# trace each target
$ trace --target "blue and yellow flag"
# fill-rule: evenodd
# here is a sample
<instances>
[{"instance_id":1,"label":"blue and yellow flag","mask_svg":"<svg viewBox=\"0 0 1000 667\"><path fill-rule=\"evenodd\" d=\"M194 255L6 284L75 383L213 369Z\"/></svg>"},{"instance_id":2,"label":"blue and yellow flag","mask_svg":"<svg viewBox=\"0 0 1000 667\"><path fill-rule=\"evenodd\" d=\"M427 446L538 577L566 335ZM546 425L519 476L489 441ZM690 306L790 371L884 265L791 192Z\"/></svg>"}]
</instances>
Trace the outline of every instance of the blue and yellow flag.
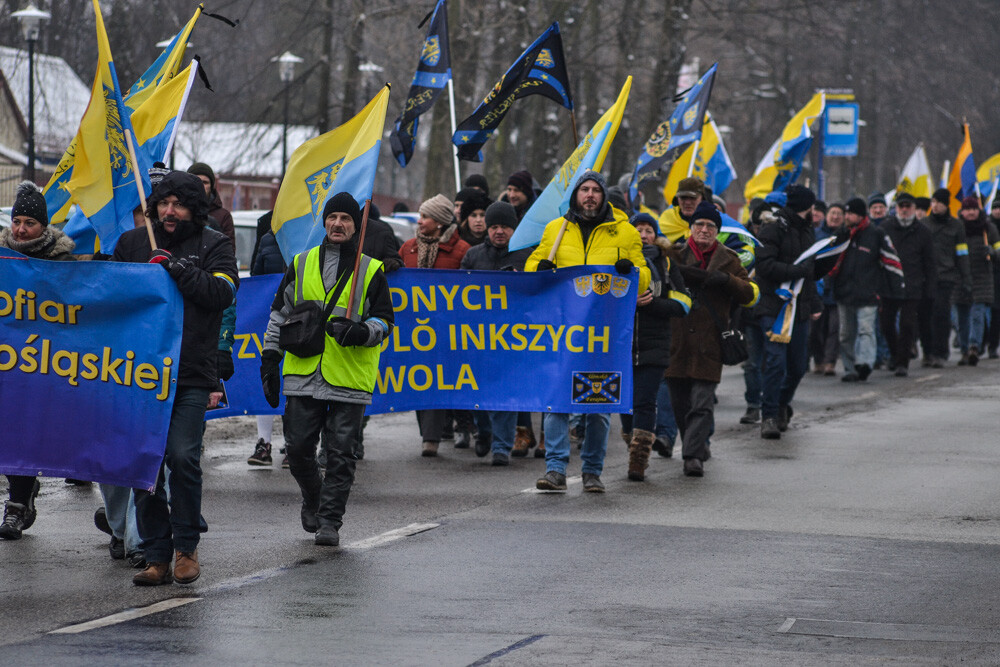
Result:
<instances>
[{"instance_id":1,"label":"blue and yellow flag","mask_svg":"<svg viewBox=\"0 0 1000 667\"><path fill-rule=\"evenodd\" d=\"M621 122L628 99L632 80L630 75L623 86L616 102L596 123L524 215L509 243L511 251L539 244L547 223L568 212L572 189L580 175L589 170L600 171Z\"/></svg>"},{"instance_id":2,"label":"blue and yellow flag","mask_svg":"<svg viewBox=\"0 0 1000 667\"><path fill-rule=\"evenodd\" d=\"M788 121L781 135L768 150L745 187L744 194L747 203L757 197L763 198L772 191L782 191L795 182L801 172L804 159L812 143L812 133L810 127L813 121L822 115L825 107L825 93L819 92L798 112Z\"/></svg>"},{"instance_id":3,"label":"blue and yellow flag","mask_svg":"<svg viewBox=\"0 0 1000 667\"><path fill-rule=\"evenodd\" d=\"M994 181L1000 177L1000 152L986 159L977 169L976 174L976 178L979 183L980 193L989 192L993 186Z\"/></svg>"},{"instance_id":4,"label":"blue and yellow flag","mask_svg":"<svg viewBox=\"0 0 1000 667\"><path fill-rule=\"evenodd\" d=\"M394 155L401 166L405 167L412 156L417 133L419 116L429 110L452 77L448 33L446 0L437 1L423 45L420 58L407 99L403 105L403 111L395 123L394 129L390 135L390 144Z\"/></svg>"},{"instance_id":5,"label":"blue and yellow flag","mask_svg":"<svg viewBox=\"0 0 1000 667\"><path fill-rule=\"evenodd\" d=\"M963 123L963 140L950 173L947 187L951 194L950 210L952 216L957 216L961 207L961 200L966 197L973 196L979 196L973 152L968 123Z\"/></svg>"},{"instance_id":6,"label":"blue and yellow flag","mask_svg":"<svg viewBox=\"0 0 1000 667\"><path fill-rule=\"evenodd\" d=\"M184 58L187 42L193 28L202 11L203 6L199 5L190 21L171 41L161 54L147 70L133 85L125 98L126 105L131 109L137 109L152 93L161 82L168 80L177 73ZM50 222L60 222L66 219L72 204L67 184L71 177L76 153L75 139L65 151L48 183L43 190ZM162 157L153 156L153 160L162 160Z\"/></svg>"},{"instance_id":7,"label":"blue and yellow flag","mask_svg":"<svg viewBox=\"0 0 1000 667\"><path fill-rule=\"evenodd\" d=\"M680 181L689 175L700 178L716 194L721 195L736 178L737 174L726 149L717 125L710 114L706 114L702 135L697 145L697 157L692 168L691 161L695 151L695 145L689 145L671 166L663 191L664 200L669 204L677 192Z\"/></svg>"},{"instance_id":8,"label":"blue and yellow flag","mask_svg":"<svg viewBox=\"0 0 1000 667\"><path fill-rule=\"evenodd\" d=\"M295 150L290 159L276 199L272 221L272 229L286 262L290 263L294 255L319 245L326 234L322 214L328 199L340 192L347 192L362 206L371 197L377 166L390 89L387 84L359 114L337 128L304 143Z\"/></svg>"},{"instance_id":9,"label":"blue and yellow flag","mask_svg":"<svg viewBox=\"0 0 1000 667\"><path fill-rule=\"evenodd\" d=\"M72 174L66 185L73 200L96 231L102 248L107 250L113 249L121 232L134 228L132 211L140 203L135 182L135 172L131 163L124 133L131 130L130 112L124 104L119 86L103 20L97 0L92 0L95 15L98 49L98 65L90 100L75 138L75 160ZM146 170L152 163L140 157L140 164L136 166L149 187Z\"/></svg>"},{"instance_id":10,"label":"blue and yellow flag","mask_svg":"<svg viewBox=\"0 0 1000 667\"><path fill-rule=\"evenodd\" d=\"M643 151L637 160L629 187L630 202L638 201L638 188L646 181L657 178L661 168L676 158L683 148L701 140L711 93L718 64L714 63L698 80L693 86L683 93L676 108L668 119L660 124L645 145Z\"/></svg>"},{"instance_id":11,"label":"blue and yellow flag","mask_svg":"<svg viewBox=\"0 0 1000 667\"><path fill-rule=\"evenodd\" d=\"M458 148L458 157L463 160L482 162L481 148L494 133L514 101L529 95L541 94L572 111L573 107L558 21L555 22L519 56L473 113L459 124L452 140Z\"/></svg>"}]
</instances>

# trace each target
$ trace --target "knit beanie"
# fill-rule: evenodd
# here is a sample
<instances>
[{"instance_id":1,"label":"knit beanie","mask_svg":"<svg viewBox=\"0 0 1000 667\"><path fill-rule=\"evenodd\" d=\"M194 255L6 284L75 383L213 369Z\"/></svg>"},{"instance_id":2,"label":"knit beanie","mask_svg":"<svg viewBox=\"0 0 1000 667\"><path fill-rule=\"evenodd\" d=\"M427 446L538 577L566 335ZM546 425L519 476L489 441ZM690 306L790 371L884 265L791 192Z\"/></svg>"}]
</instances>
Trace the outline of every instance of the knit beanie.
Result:
<instances>
[{"instance_id":1,"label":"knit beanie","mask_svg":"<svg viewBox=\"0 0 1000 667\"><path fill-rule=\"evenodd\" d=\"M875 204L879 204L886 205L886 200L884 194L878 192L874 192L869 196L868 203L869 207Z\"/></svg>"},{"instance_id":2,"label":"knit beanie","mask_svg":"<svg viewBox=\"0 0 1000 667\"><path fill-rule=\"evenodd\" d=\"M216 177L212 168L208 164L201 162L195 162L187 170L188 173L196 175L203 175L208 177L210 181L210 188L215 191L216 187Z\"/></svg>"},{"instance_id":3,"label":"knit beanie","mask_svg":"<svg viewBox=\"0 0 1000 667\"><path fill-rule=\"evenodd\" d=\"M974 196L969 196L961 199L961 209L969 209L980 210L980 202L978 197Z\"/></svg>"},{"instance_id":4,"label":"knit beanie","mask_svg":"<svg viewBox=\"0 0 1000 667\"><path fill-rule=\"evenodd\" d=\"M442 194L439 193L433 197L423 202L418 209L419 214L424 215L438 222L443 226L448 226L454 222L454 203Z\"/></svg>"},{"instance_id":5,"label":"knit beanie","mask_svg":"<svg viewBox=\"0 0 1000 667\"><path fill-rule=\"evenodd\" d=\"M703 201L698 204L691 218L692 222L700 220L708 220L714 223L717 230L721 228L721 215L717 208L711 203Z\"/></svg>"},{"instance_id":6,"label":"knit beanie","mask_svg":"<svg viewBox=\"0 0 1000 667\"><path fill-rule=\"evenodd\" d=\"M793 185L786 188L787 200L787 207L797 214L807 210L816 202L816 195L812 190L804 186L798 185Z\"/></svg>"},{"instance_id":7,"label":"knit beanie","mask_svg":"<svg viewBox=\"0 0 1000 667\"><path fill-rule=\"evenodd\" d=\"M486 208L485 215L487 228L497 225L513 229L517 228L519 222L515 208L507 202L502 201L498 201L491 204Z\"/></svg>"},{"instance_id":8,"label":"knit beanie","mask_svg":"<svg viewBox=\"0 0 1000 667\"><path fill-rule=\"evenodd\" d=\"M523 193L529 196L529 200L534 197L533 178L529 171L523 170L511 174L506 185L511 185L515 187Z\"/></svg>"},{"instance_id":9,"label":"knit beanie","mask_svg":"<svg viewBox=\"0 0 1000 667\"><path fill-rule=\"evenodd\" d=\"M645 224L651 226L657 236L661 234L657 220L651 215L647 213L636 213L630 220L631 224L636 227L640 224Z\"/></svg>"},{"instance_id":10,"label":"knit beanie","mask_svg":"<svg viewBox=\"0 0 1000 667\"><path fill-rule=\"evenodd\" d=\"M916 205L916 200L910 193L904 192L895 197L895 202L897 207L902 204L906 203Z\"/></svg>"},{"instance_id":11,"label":"knit beanie","mask_svg":"<svg viewBox=\"0 0 1000 667\"><path fill-rule=\"evenodd\" d=\"M324 222L331 213L338 212L347 213L353 220L356 228L360 228L362 221L362 214L359 206L355 199L349 194L345 192L339 192L329 199L324 207L323 218Z\"/></svg>"},{"instance_id":12,"label":"knit beanie","mask_svg":"<svg viewBox=\"0 0 1000 667\"><path fill-rule=\"evenodd\" d=\"M483 174L470 174L466 179L464 183L464 188L476 188L482 190L488 197L489 193L489 185L487 180Z\"/></svg>"},{"instance_id":13,"label":"knit beanie","mask_svg":"<svg viewBox=\"0 0 1000 667\"><path fill-rule=\"evenodd\" d=\"M868 208L864 200L856 196L848 201L845 206L845 212L854 214L862 217L867 216Z\"/></svg>"},{"instance_id":14,"label":"knit beanie","mask_svg":"<svg viewBox=\"0 0 1000 667\"><path fill-rule=\"evenodd\" d=\"M47 209L44 197L38 187L33 182L25 180L18 185L15 194L15 200L11 212L11 217L27 216L36 220L44 226L48 225Z\"/></svg>"},{"instance_id":15,"label":"knit beanie","mask_svg":"<svg viewBox=\"0 0 1000 667\"><path fill-rule=\"evenodd\" d=\"M464 221L475 211L480 209L485 211L493 201L481 191L477 189L462 190L462 192L468 192L465 199L461 200L462 204L460 210L460 220Z\"/></svg>"},{"instance_id":16,"label":"knit beanie","mask_svg":"<svg viewBox=\"0 0 1000 667\"><path fill-rule=\"evenodd\" d=\"M951 195L950 191L946 188L939 188L934 192L932 196L932 200L935 200L943 204L950 205Z\"/></svg>"}]
</instances>

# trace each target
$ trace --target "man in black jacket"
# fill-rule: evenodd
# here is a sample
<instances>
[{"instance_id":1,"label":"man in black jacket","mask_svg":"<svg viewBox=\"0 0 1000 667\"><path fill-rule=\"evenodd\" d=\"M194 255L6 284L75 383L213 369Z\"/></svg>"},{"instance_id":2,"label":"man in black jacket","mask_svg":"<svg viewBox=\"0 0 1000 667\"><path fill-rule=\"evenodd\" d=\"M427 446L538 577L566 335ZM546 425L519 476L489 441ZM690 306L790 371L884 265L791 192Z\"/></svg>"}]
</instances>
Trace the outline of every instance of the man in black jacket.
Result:
<instances>
[{"instance_id":1,"label":"man in black jacket","mask_svg":"<svg viewBox=\"0 0 1000 667\"><path fill-rule=\"evenodd\" d=\"M936 269L932 239L929 229L916 221L916 203L914 197L908 193L902 193L896 199L897 217L887 217L881 227L888 235L897 252L905 278L904 299L887 298L883 300L881 315L881 326L890 351L896 377L906 377L917 332L917 315L920 302L935 293Z\"/></svg>"},{"instance_id":2,"label":"man in black jacket","mask_svg":"<svg viewBox=\"0 0 1000 667\"><path fill-rule=\"evenodd\" d=\"M176 171L165 175L147 201L147 214L150 218L158 250L151 250L145 227L131 230L120 236L113 257L114 261L159 263L175 281L184 301L183 328L176 393L167 437L165 456L154 493L136 490L137 528L148 567L133 578L136 585L155 585L193 582L201 575L196 553L200 535L206 529L201 518L202 476L200 461L204 416L211 392L218 382L217 348L223 312L233 302L239 281L236 260L231 243L225 235L208 227L209 202L198 176ZM163 466L169 467L170 500L168 505ZM173 577L169 567L176 552Z\"/></svg>"},{"instance_id":3,"label":"man in black jacket","mask_svg":"<svg viewBox=\"0 0 1000 667\"><path fill-rule=\"evenodd\" d=\"M792 412L790 405L797 386L808 369L808 338L810 318L819 314L822 309L814 283L814 263L811 258L796 265L795 260L815 242L811 211L816 198L814 193L806 187L794 185L787 189L787 204L767 221L763 220L757 236L762 245L757 252L755 279L760 289L760 300L756 310L764 337L761 413L761 438L776 439L786 430ZM789 342L779 342L770 334L784 303L777 291L783 283L805 279L797 297L795 317Z\"/></svg>"}]
</instances>

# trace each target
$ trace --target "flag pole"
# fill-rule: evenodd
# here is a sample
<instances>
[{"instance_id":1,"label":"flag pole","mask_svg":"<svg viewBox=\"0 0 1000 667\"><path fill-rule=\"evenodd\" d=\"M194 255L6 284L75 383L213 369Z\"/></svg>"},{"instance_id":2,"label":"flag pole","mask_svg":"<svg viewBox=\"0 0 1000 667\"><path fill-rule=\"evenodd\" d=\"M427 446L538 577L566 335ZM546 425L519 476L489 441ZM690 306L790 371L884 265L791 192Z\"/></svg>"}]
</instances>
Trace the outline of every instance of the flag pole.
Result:
<instances>
[{"instance_id":1,"label":"flag pole","mask_svg":"<svg viewBox=\"0 0 1000 667\"><path fill-rule=\"evenodd\" d=\"M697 159L700 142L700 137L694 142L691 161L688 168L687 177L691 177L693 173Z\"/></svg>"},{"instance_id":2,"label":"flag pole","mask_svg":"<svg viewBox=\"0 0 1000 667\"><path fill-rule=\"evenodd\" d=\"M449 102L452 137L457 131L455 105L453 87L453 79L449 77L448 84ZM461 188L460 167L458 153L458 148L452 141L452 148L455 178L456 194Z\"/></svg>"},{"instance_id":3,"label":"flag pole","mask_svg":"<svg viewBox=\"0 0 1000 667\"><path fill-rule=\"evenodd\" d=\"M362 221L357 246L357 250L353 270L349 287L349 294L346 312L346 317L351 320L352 309L354 305L354 296L355 292L354 288L358 270L359 270L370 207L371 203L370 197L366 201L362 216Z\"/></svg>"},{"instance_id":4,"label":"flag pole","mask_svg":"<svg viewBox=\"0 0 1000 667\"><path fill-rule=\"evenodd\" d=\"M579 139L575 114L575 108L570 110L572 133L573 133L574 145L579 145Z\"/></svg>"},{"instance_id":5,"label":"flag pole","mask_svg":"<svg viewBox=\"0 0 1000 667\"><path fill-rule=\"evenodd\" d=\"M553 262L560 244L568 225L568 219L563 215L563 220L547 259L551 262Z\"/></svg>"},{"instance_id":6,"label":"flag pole","mask_svg":"<svg viewBox=\"0 0 1000 667\"><path fill-rule=\"evenodd\" d=\"M138 163L132 136L131 130L125 128L124 132L138 192L144 219L149 220L146 214L146 197L143 186L141 176L138 169ZM150 244L151 250L156 251L157 247L151 224L145 224Z\"/></svg>"}]
</instances>

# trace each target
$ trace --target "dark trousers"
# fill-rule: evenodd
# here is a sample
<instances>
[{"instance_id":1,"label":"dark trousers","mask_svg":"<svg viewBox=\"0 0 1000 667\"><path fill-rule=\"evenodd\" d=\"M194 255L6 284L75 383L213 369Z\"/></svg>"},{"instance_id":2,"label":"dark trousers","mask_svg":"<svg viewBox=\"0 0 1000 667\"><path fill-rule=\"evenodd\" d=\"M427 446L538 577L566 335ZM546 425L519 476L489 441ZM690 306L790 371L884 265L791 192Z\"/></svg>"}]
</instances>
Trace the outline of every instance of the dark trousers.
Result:
<instances>
[{"instance_id":1,"label":"dark trousers","mask_svg":"<svg viewBox=\"0 0 1000 667\"><path fill-rule=\"evenodd\" d=\"M767 335L775 321L774 317L765 316L760 318L760 325L764 338L764 346L762 378L762 419L777 418L780 406L789 405L802 378L808 370L808 346L809 320L799 320L794 323L790 343L779 343L769 340Z\"/></svg>"},{"instance_id":2,"label":"dark trousers","mask_svg":"<svg viewBox=\"0 0 1000 667\"><path fill-rule=\"evenodd\" d=\"M1000 308L995 307L990 310L990 320L985 339L984 346L992 353L996 352L1000 344ZM995 288L995 298L1000 299L1000 290Z\"/></svg>"},{"instance_id":3,"label":"dark trousers","mask_svg":"<svg viewBox=\"0 0 1000 667\"><path fill-rule=\"evenodd\" d=\"M810 326L810 353L816 366L835 364L839 355L839 312L836 304L824 304L820 318Z\"/></svg>"},{"instance_id":4,"label":"dark trousers","mask_svg":"<svg viewBox=\"0 0 1000 667\"><path fill-rule=\"evenodd\" d=\"M657 407L657 396L661 380L666 367L658 365L644 365L633 367L633 407L632 414L620 414L623 433L638 429L653 433L656 425Z\"/></svg>"},{"instance_id":5,"label":"dark trousers","mask_svg":"<svg viewBox=\"0 0 1000 667\"><path fill-rule=\"evenodd\" d=\"M287 396L283 427L290 472L298 484L302 493L304 506L314 509L321 525L331 525L339 531L354 478L359 446L359 436L366 406L362 404L318 400L311 397ZM326 473L321 479L316 458L316 449L321 435L326 457Z\"/></svg>"},{"instance_id":6,"label":"dark trousers","mask_svg":"<svg viewBox=\"0 0 1000 667\"><path fill-rule=\"evenodd\" d=\"M717 383L689 378L668 378L667 382L669 386L673 409L682 442L682 459L696 459L704 461L709 438L714 429L714 412L715 390Z\"/></svg>"},{"instance_id":7,"label":"dark trousers","mask_svg":"<svg viewBox=\"0 0 1000 667\"><path fill-rule=\"evenodd\" d=\"M24 505L28 503L31 495L36 478L34 476L6 475L9 486L9 501Z\"/></svg>"},{"instance_id":8,"label":"dark trousers","mask_svg":"<svg viewBox=\"0 0 1000 667\"><path fill-rule=\"evenodd\" d=\"M949 343L952 329L951 314L951 302L954 283L950 282L938 282L933 297L930 320L931 330L931 339L930 354L943 360L947 360L949 356Z\"/></svg>"},{"instance_id":9,"label":"dark trousers","mask_svg":"<svg viewBox=\"0 0 1000 667\"><path fill-rule=\"evenodd\" d=\"M202 473L200 462L205 413L210 389L194 387L178 387L168 429L164 461L161 465L155 491L135 490L137 528L140 538L140 547L149 563L170 563L174 550L187 553L193 552L198 546L200 534L208 529L201 517L202 485ZM169 503L165 483L165 468L169 469Z\"/></svg>"},{"instance_id":10,"label":"dark trousers","mask_svg":"<svg viewBox=\"0 0 1000 667\"><path fill-rule=\"evenodd\" d=\"M443 438L447 423L451 418L451 411L447 410L417 410L416 415L419 427L419 431L423 441L434 442L440 442Z\"/></svg>"},{"instance_id":11,"label":"dark trousers","mask_svg":"<svg viewBox=\"0 0 1000 667\"><path fill-rule=\"evenodd\" d=\"M893 364L897 367L908 368L909 362L912 357L912 348L917 336L918 324L918 312L920 300L916 299L883 299L880 316L883 334L888 343Z\"/></svg>"}]
</instances>

